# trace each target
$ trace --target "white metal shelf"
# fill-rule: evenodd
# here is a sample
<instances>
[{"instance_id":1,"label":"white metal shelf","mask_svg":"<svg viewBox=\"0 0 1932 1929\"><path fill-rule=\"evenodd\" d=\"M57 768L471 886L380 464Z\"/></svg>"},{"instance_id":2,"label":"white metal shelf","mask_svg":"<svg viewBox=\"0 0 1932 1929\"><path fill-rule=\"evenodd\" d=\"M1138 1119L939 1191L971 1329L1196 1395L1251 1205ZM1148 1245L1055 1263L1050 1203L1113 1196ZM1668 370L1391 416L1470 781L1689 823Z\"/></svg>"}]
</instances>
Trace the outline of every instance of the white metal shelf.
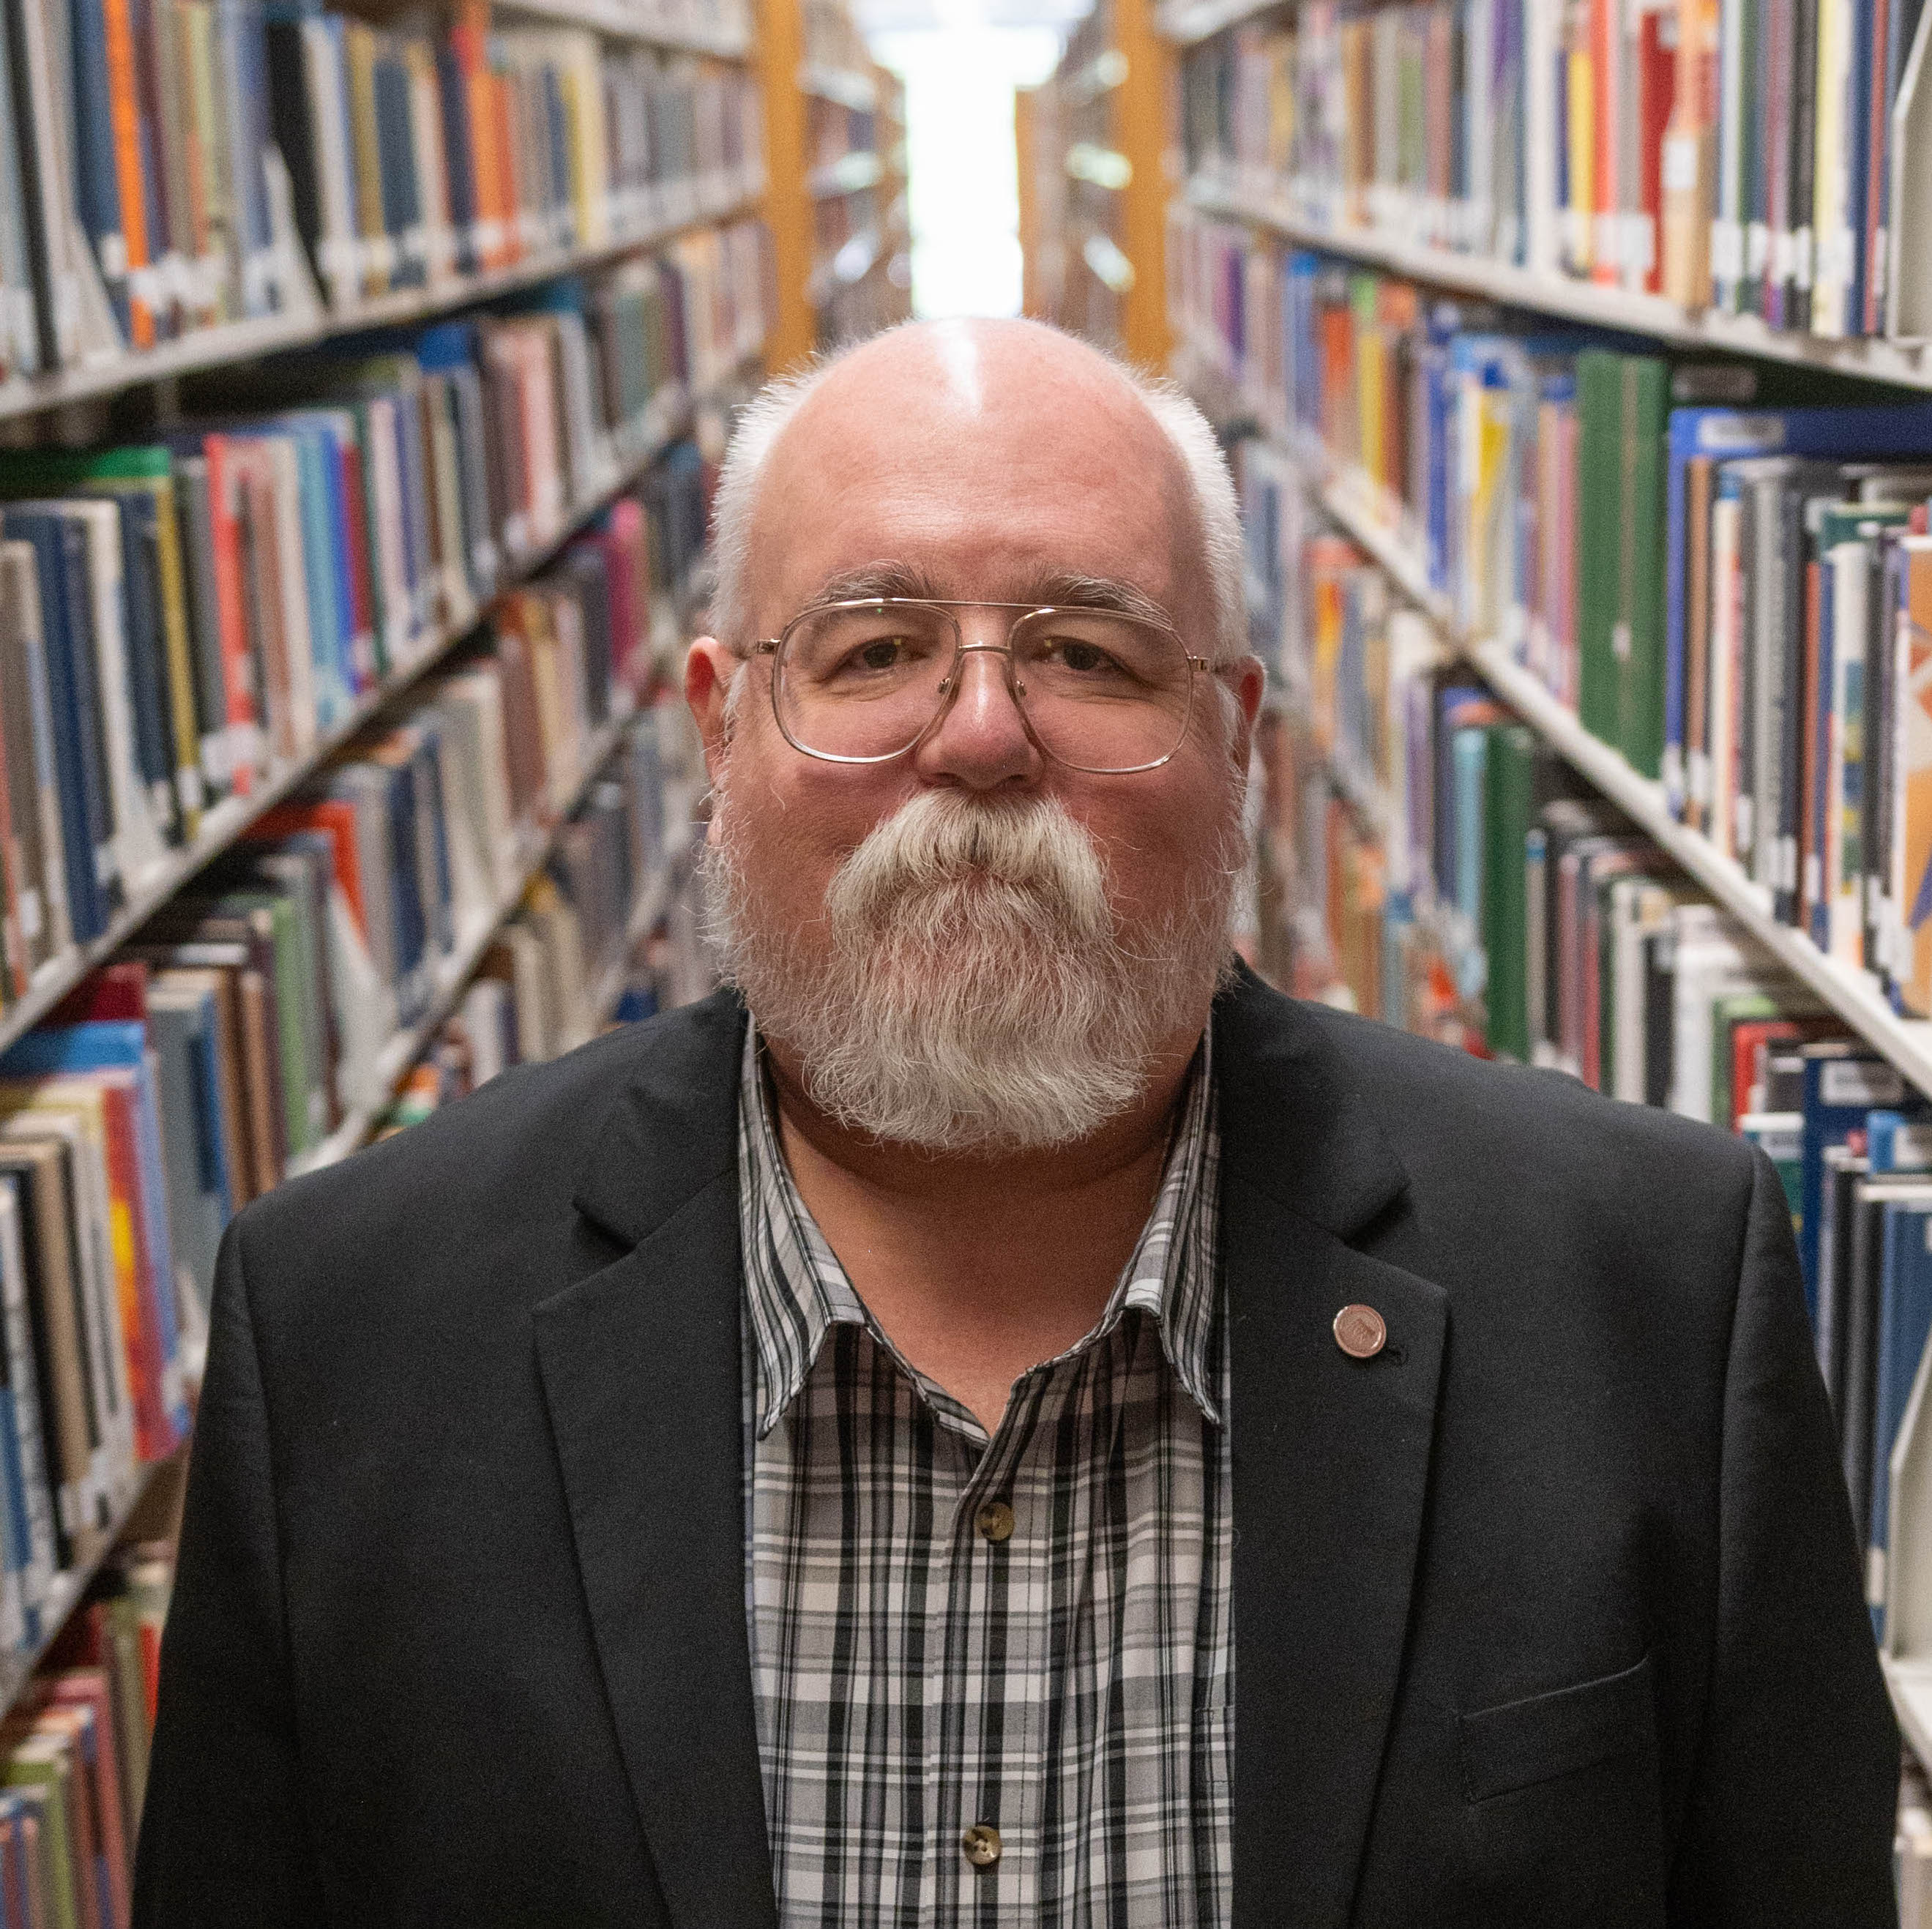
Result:
<instances>
[{"instance_id":1,"label":"white metal shelf","mask_svg":"<svg viewBox=\"0 0 1932 1929\"><path fill-rule=\"evenodd\" d=\"M801 91L856 112L874 112L878 106L878 89L871 76L808 61L801 64L796 74L796 82Z\"/></svg>"},{"instance_id":2,"label":"white metal shelf","mask_svg":"<svg viewBox=\"0 0 1932 1929\"><path fill-rule=\"evenodd\" d=\"M807 193L814 198L825 198L860 191L877 185L886 173L884 160L878 153L868 149L856 149L808 172L806 177Z\"/></svg>"},{"instance_id":3,"label":"white metal shelf","mask_svg":"<svg viewBox=\"0 0 1932 1929\"><path fill-rule=\"evenodd\" d=\"M1284 0L1164 0L1156 8L1156 28L1168 39L1184 46L1197 43L1256 15L1276 9Z\"/></svg>"},{"instance_id":4,"label":"white metal shelf","mask_svg":"<svg viewBox=\"0 0 1932 1929\"><path fill-rule=\"evenodd\" d=\"M263 316L196 331L152 348L38 376L0 382L0 420L32 415L80 401L97 399L155 382L299 349L373 328L427 320L664 244L687 232L751 210L764 190L762 174L755 171L741 178L722 175L680 185L689 199L663 218L638 224L622 238L598 248L548 250L508 266L427 290L407 290L311 316Z\"/></svg>"},{"instance_id":5,"label":"white metal shelf","mask_svg":"<svg viewBox=\"0 0 1932 1929\"><path fill-rule=\"evenodd\" d=\"M1669 812L1662 784L1641 774L1617 751L1586 730L1576 716L1500 643L1462 630L1444 597L1430 586L1421 560L1376 509L1373 485L1330 466L1277 424L1268 424L1271 440L1300 469L1324 510L1378 564L1406 598L1428 616L1448 646L1479 672L1496 693L1562 758L1627 814L1768 952L1922 1090L1932 1095L1932 1022L1904 1018L1894 1011L1874 975L1825 954L1806 934L1773 916L1768 893L1705 836L1677 820Z\"/></svg>"},{"instance_id":6,"label":"white metal shelf","mask_svg":"<svg viewBox=\"0 0 1932 1929\"><path fill-rule=\"evenodd\" d=\"M732 59L744 58L751 50L751 32L747 22L698 18L698 12L718 10L625 4L620 0L495 0L496 10L588 28L613 38L641 40L668 49Z\"/></svg>"},{"instance_id":7,"label":"white metal shelf","mask_svg":"<svg viewBox=\"0 0 1932 1929\"><path fill-rule=\"evenodd\" d=\"M1664 297L1599 285L1413 242L1381 229L1332 226L1307 220L1281 198L1250 184L1196 174L1186 183L1186 201L1201 212L1262 226L1297 244L1372 265L1427 285L1695 349L1782 361L1864 380L1932 390L1932 343L1869 338L1835 340L1770 328L1760 317L1690 310Z\"/></svg>"},{"instance_id":8,"label":"white metal shelf","mask_svg":"<svg viewBox=\"0 0 1932 1929\"><path fill-rule=\"evenodd\" d=\"M498 599L551 562L581 527L632 484L682 431L690 413L688 398L679 389L666 389L651 405L638 452L604 490L567 512L563 526L550 538L514 557L494 592L466 620L447 626L417 646L410 659L300 758L280 768L248 796L227 798L208 813L194 842L168 855L99 937L46 963L27 995L0 1013L0 1051L44 1017L95 968L105 962L192 878L239 840L257 820L313 776L388 704L487 620Z\"/></svg>"}]
</instances>

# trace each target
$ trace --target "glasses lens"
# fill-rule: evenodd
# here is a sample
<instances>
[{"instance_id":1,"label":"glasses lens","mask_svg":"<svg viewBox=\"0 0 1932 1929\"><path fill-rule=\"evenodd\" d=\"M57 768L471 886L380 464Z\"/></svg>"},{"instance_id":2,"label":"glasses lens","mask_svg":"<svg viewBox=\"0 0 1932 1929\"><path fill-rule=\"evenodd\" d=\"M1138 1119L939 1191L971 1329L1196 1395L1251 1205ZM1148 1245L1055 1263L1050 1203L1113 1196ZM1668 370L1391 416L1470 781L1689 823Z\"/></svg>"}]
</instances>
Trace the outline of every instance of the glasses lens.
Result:
<instances>
[{"instance_id":1,"label":"glasses lens","mask_svg":"<svg viewBox=\"0 0 1932 1929\"><path fill-rule=\"evenodd\" d=\"M1042 745L1055 758L1077 767L1094 771L1125 771L1160 762L1179 746L1186 728L1191 698L1191 665L1180 638L1159 626L1106 613L1054 610L1022 619L1012 634L1013 660L1025 711Z\"/></svg>"},{"instance_id":2,"label":"glasses lens","mask_svg":"<svg viewBox=\"0 0 1932 1929\"><path fill-rule=\"evenodd\" d=\"M809 613L791 626L778 660L776 692L780 718L793 742L806 749L835 758L884 758L905 750L928 725L938 708L956 644L952 626L945 612L921 605L886 604L839 605Z\"/></svg>"}]
</instances>

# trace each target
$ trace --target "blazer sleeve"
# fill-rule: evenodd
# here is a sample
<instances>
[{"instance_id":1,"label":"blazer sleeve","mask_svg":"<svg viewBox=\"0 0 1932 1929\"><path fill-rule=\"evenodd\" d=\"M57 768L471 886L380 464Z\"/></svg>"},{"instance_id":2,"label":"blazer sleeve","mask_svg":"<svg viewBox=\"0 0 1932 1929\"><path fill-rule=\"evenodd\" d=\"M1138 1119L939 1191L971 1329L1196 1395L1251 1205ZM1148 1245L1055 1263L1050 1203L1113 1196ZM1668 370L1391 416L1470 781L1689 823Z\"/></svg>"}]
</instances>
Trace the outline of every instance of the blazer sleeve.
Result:
<instances>
[{"instance_id":1,"label":"blazer sleeve","mask_svg":"<svg viewBox=\"0 0 1932 1929\"><path fill-rule=\"evenodd\" d=\"M1860 1582L1862 1562L1839 1460L1836 1428L1816 1367L1786 1202L1774 1168L1756 1152L1724 1390L1716 1632L1705 1724L1672 1886L1671 1923L1704 1929L1889 1929L1897 1921L1891 1862L1899 1748Z\"/></svg>"},{"instance_id":2,"label":"blazer sleeve","mask_svg":"<svg viewBox=\"0 0 1932 1929\"><path fill-rule=\"evenodd\" d=\"M227 1228L218 1264L209 1350L192 1453L177 1573L163 1643L158 1719L138 1844L133 1912L134 1929L320 1929L326 1914L303 1810L293 1681L282 1597L278 1516L266 1395L244 1267L243 1246L252 1215L242 1215Z\"/></svg>"}]
</instances>

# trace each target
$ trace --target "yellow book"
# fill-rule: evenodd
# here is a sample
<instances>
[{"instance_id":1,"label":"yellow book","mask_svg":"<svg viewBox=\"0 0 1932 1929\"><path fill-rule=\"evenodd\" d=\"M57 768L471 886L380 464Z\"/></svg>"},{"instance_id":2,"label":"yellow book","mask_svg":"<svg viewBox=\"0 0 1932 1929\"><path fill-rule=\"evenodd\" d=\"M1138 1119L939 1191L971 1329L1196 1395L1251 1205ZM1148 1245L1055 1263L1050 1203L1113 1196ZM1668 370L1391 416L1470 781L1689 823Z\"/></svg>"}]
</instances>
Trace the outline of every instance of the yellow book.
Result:
<instances>
[{"instance_id":1,"label":"yellow book","mask_svg":"<svg viewBox=\"0 0 1932 1929\"><path fill-rule=\"evenodd\" d=\"M345 23L344 40L353 143L356 224L364 244L363 295L368 298L388 292L394 266L394 248L386 231L382 202L380 139L376 105L374 69L379 48L376 30L351 20Z\"/></svg>"},{"instance_id":2,"label":"yellow book","mask_svg":"<svg viewBox=\"0 0 1932 1929\"><path fill-rule=\"evenodd\" d=\"M1595 160L1597 150L1595 66L1588 47L1588 22L1587 16L1576 22L1576 30L1570 40L1565 68L1568 94L1568 189L1563 236L1565 265L1573 274L1588 274L1594 262Z\"/></svg>"}]
</instances>

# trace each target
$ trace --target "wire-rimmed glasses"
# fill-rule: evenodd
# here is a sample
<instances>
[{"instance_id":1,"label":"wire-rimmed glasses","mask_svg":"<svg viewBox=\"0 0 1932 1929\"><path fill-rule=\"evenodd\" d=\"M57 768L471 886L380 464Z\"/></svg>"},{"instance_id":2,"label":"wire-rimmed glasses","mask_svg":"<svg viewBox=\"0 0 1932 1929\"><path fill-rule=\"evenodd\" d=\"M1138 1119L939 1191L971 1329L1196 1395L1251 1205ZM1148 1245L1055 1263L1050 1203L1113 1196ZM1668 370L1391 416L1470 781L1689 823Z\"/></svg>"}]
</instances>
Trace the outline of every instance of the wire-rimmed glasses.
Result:
<instances>
[{"instance_id":1,"label":"wire-rimmed glasses","mask_svg":"<svg viewBox=\"0 0 1932 1929\"><path fill-rule=\"evenodd\" d=\"M966 654L979 651L1004 656L1006 683L1038 748L1058 762L1084 772L1126 775L1168 762L1185 738L1196 673L1210 668L1163 622L1095 608L886 598L815 604L794 618L777 638L758 640L755 651L775 658L771 692L776 719L787 741L802 753L830 762L880 764L910 752L934 726L956 691ZM1004 644L966 644L956 611L976 609L1014 610Z\"/></svg>"}]
</instances>

